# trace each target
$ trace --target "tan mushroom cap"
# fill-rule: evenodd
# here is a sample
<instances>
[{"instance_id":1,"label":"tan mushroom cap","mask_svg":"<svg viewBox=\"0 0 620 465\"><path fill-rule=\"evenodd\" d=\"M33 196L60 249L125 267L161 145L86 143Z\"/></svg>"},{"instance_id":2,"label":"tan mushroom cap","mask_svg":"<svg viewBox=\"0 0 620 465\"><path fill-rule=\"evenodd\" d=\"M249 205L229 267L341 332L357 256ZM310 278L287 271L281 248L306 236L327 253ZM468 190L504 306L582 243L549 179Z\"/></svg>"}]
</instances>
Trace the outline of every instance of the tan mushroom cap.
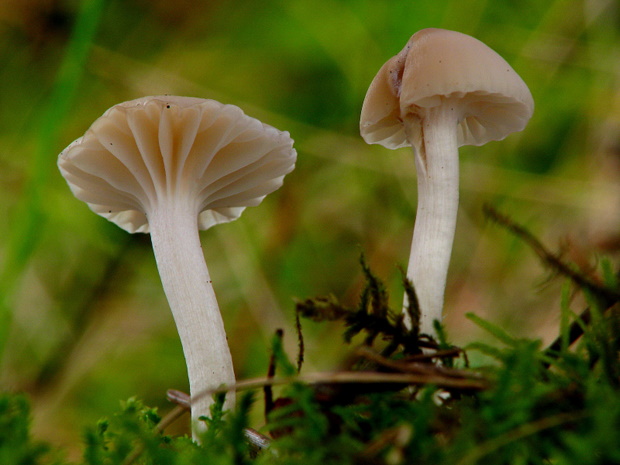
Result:
<instances>
[{"instance_id":1,"label":"tan mushroom cap","mask_svg":"<svg viewBox=\"0 0 620 465\"><path fill-rule=\"evenodd\" d=\"M152 96L121 103L111 108L95 121L83 136L72 143L59 156L58 165L75 196L87 203L92 210L130 232L149 232L147 215L162 199L179 198L181 202L193 202L198 216L198 227L203 229L238 218L246 207L258 205L266 195L280 187L284 176L293 170L297 158L290 135L244 114L240 108L206 99L172 96Z\"/></svg>"},{"instance_id":2,"label":"tan mushroom cap","mask_svg":"<svg viewBox=\"0 0 620 465\"><path fill-rule=\"evenodd\" d=\"M360 125L361 135L367 143L375 143L393 149L411 145L406 136L402 121L404 116L420 113L425 109L435 107L445 102L459 106L458 145L482 145L491 140L501 140L511 133L523 130L532 114L534 107L533 98L526 84L505 60L488 46L473 37L457 32L440 29L424 29L414 34L400 53L385 63L372 82L363 104Z\"/></svg>"}]
</instances>

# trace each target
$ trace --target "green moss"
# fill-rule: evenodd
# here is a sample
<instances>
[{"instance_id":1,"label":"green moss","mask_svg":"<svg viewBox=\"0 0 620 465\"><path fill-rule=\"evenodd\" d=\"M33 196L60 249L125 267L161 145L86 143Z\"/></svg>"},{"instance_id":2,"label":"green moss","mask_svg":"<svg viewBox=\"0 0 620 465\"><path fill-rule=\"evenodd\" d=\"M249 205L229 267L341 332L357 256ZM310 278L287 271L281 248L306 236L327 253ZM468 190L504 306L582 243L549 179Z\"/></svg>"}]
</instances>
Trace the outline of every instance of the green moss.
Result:
<instances>
[{"instance_id":1,"label":"green moss","mask_svg":"<svg viewBox=\"0 0 620 465\"><path fill-rule=\"evenodd\" d=\"M5 394L0 396L0 462L4 465L39 465L60 463L60 459L54 459L49 446L32 438L29 431L30 427L30 411L28 399L24 395L18 394L13 395Z\"/></svg>"},{"instance_id":2,"label":"green moss","mask_svg":"<svg viewBox=\"0 0 620 465\"><path fill-rule=\"evenodd\" d=\"M495 358L496 363L474 370L437 365L420 353L414 354L420 366L406 365L413 357L407 350L406 335L398 339L391 312L371 306L379 295L365 289L361 299L383 323L378 330L366 326L367 320L359 317L362 309L335 311L336 300L332 300L325 308L327 319L342 317L349 326L374 335L363 339L368 350L383 349L383 355L371 360L357 350L348 369L360 373L383 373L387 380L375 383L323 381L319 382L289 382L274 403L262 430L270 444L264 450L246 440L246 428L250 427L250 411L255 403L255 393L242 394L235 412L222 412L223 396L218 396L210 417L205 419L209 427L200 446L184 436L168 436L159 430L160 415L134 398L124 402L119 412L85 431L83 461L84 465L171 464L371 464L426 463L431 464L518 463L607 464L620 462L620 394L618 388L618 349L615 322L617 312L598 312L596 325L584 327L585 334L577 346L549 356L539 341L513 338L502 330L474 316L469 317L499 340L499 345L471 344L468 351L481 350ZM32 440L28 433L29 419L28 401L23 395L4 395L0 400L0 464L61 464L51 458L49 446ZM484 388L472 390L457 386L439 389L431 379L432 372L458 379L474 376L487 381ZM283 352L280 338L274 338L274 362L285 376L295 376L296 369ZM429 380L403 384L391 382L389 376L395 373L415 373L419 368ZM370 286L377 286L376 277L366 274ZM381 305L388 302L381 296ZM386 356L385 347L392 347Z\"/></svg>"},{"instance_id":3,"label":"green moss","mask_svg":"<svg viewBox=\"0 0 620 465\"><path fill-rule=\"evenodd\" d=\"M496 340L495 344L473 342L464 349L449 344L449 334L438 324L439 340L406 328L401 311L392 310L386 288L362 258L361 265L365 282L356 307L346 307L334 296L312 298L296 303L301 353L303 349L303 317L318 322L340 321L344 327L343 342L352 346L354 338L363 341L352 349L347 363L336 373L305 373L291 362L283 347L281 331L273 338L269 377L252 383L252 389L240 395L235 411L223 411L224 393L218 393L209 418L202 418L208 427L199 445L186 436L166 435L165 428L183 411L180 406L162 418L158 412L134 398L122 403L120 411L85 431L82 465L169 465L211 464L220 465L281 464L325 465L370 464L376 465L419 464L558 464L575 465L620 463L620 300L618 296L618 274L608 262L603 262L604 284L596 283L549 251L529 233L503 217L504 227L529 243L545 264L558 274L563 275L588 297L589 308L578 316L569 310L567 287L563 288L561 334L549 348L536 339L516 338L503 329L472 314L467 317ZM40 465L63 463L49 446L33 440L29 434L29 411L26 396L5 394L0 399L0 464ZM265 398L265 424L253 425L251 411L256 408L257 390L263 387ZM489 355L492 361L485 366L469 367L467 354L476 351ZM413 286L404 280L413 305L409 312L416 329L418 316ZM282 387L274 400L273 383Z\"/></svg>"}]
</instances>

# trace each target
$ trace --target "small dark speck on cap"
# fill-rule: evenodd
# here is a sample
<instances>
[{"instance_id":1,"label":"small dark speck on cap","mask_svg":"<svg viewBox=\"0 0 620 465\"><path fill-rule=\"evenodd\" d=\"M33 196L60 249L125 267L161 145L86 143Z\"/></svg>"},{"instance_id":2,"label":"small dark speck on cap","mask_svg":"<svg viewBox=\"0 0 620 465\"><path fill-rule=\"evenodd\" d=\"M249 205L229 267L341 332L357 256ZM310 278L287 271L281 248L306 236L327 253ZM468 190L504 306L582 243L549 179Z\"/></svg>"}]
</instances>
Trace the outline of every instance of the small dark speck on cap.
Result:
<instances>
[{"instance_id":1,"label":"small dark speck on cap","mask_svg":"<svg viewBox=\"0 0 620 465\"><path fill-rule=\"evenodd\" d=\"M167 104L166 107L167 108L169 109L170 108L170 104Z\"/></svg>"}]
</instances>

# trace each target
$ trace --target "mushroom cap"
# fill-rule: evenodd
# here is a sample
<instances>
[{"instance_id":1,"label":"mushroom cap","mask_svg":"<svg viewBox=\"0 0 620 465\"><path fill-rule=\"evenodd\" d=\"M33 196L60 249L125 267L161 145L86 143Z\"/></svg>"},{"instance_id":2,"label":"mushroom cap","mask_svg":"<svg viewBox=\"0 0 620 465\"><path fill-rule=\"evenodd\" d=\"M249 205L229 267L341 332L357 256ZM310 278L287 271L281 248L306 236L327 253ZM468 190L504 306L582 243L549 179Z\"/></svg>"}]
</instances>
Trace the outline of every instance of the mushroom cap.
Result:
<instances>
[{"instance_id":1,"label":"mushroom cap","mask_svg":"<svg viewBox=\"0 0 620 465\"><path fill-rule=\"evenodd\" d=\"M367 143L376 143L392 149L408 146L414 141L408 141L402 122L406 116L418 114L422 116L424 110L447 103L457 107L459 117L457 139L459 145L482 145L492 140L501 140L511 133L520 131L525 127L533 112L534 104L532 96L526 84L503 58L482 42L468 35L453 31L429 28L419 31L412 36L402 51L384 64L370 85L362 107L360 126L361 135Z\"/></svg>"},{"instance_id":2,"label":"mushroom cap","mask_svg":"<svg viewBox=\"0 0 620 465\"><path fill-rule=\"evenodd\" d=\"M93 123L83 136L72 143L59 155L58 166L75 196L88 204L91 209L129 232L149 232L147 216L160 202L174 199L196 209L199 229L203 229L238 218L246 207L258 205L265 196L281 186L285 175L294 169L296 154L289 133L280 131L244 114L240 108L207 99L173 96L151 96L121 103L109 109Z\"/></svg>"}]
</instances>

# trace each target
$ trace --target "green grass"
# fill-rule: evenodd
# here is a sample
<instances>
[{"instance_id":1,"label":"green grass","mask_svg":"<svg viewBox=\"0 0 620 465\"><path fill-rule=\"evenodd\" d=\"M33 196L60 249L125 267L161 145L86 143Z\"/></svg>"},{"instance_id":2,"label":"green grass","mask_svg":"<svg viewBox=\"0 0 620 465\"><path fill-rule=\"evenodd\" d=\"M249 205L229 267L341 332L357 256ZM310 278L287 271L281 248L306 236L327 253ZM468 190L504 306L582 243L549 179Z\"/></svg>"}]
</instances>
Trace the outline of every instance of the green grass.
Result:
<instances>
[{"instance_id":1,"label":"green grass","mask_svg":"<svg viewBox=\"0 0 620 465\"><path fill-rule=\"evenodd\" d=\"M49 179L55 171L54 159L50 155L56 148L62 126L76 96L100 18L106 0L90 0L84 2L76 15L74 27L49 94L45 99L34 118L36 141L30 158L24 172L25 177L22 196L13 208L11 226L6 237L4 262L0 273L0 340L0 360L11 329L13 307L15 303L12 298L46 227L47 217L51 212L45 211L45 198L49 191Z\"/></svg>"}]
</instances>

